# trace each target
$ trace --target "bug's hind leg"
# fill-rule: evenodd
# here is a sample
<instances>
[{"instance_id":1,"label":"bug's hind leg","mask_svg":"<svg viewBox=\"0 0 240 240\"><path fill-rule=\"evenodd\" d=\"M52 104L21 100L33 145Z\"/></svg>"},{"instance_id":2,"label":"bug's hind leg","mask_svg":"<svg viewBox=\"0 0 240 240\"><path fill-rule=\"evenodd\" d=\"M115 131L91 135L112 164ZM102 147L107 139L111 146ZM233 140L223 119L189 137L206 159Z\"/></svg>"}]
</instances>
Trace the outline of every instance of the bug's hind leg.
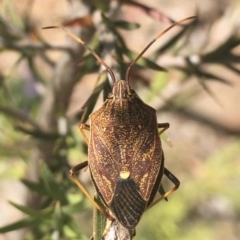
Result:
<instances>
[{"instance_id":1,"label":"bug's hind leg","mask_svg":"<svg viewBox=\"0 0 240 240\"><path fill-rule=\"evenodd\" d=\"M79 171L88 166L88 160L77 165L70 169L70 176L75 183L81 190L92 203L97 209L105 215L108 219L112 221L114 220L112 216L101 206L95 201L87 190L80 182L75 175L75 173Z\"/></svg>"},{"instance_id":2,"label":"bug's hind leg","mask_svg":"<svg viewBox=\"0 0 240 240\"><path fill-rule=\"evenodd\" d=\"M159 188L158 191L162 196L165 195L166 192L165 191L162 184L161 183ZM163 199L167 201L168 201L168 200L167 196L166 198Z\"/></svg>"},{"instance_id":3,"label":"bug's hind leg","mask_svg":"<svg viewBox=\"0 0 240 240\"><path fill-rule=\"evenodd\" d=\"M171 189L165 193L161 197L157 199L148 206L148 209L152 207L162 200L164 199L178 189L180 185L180 181L166 168L164 168L164 173L168 178L175 186Z\"/></svg>"}]
</instances>

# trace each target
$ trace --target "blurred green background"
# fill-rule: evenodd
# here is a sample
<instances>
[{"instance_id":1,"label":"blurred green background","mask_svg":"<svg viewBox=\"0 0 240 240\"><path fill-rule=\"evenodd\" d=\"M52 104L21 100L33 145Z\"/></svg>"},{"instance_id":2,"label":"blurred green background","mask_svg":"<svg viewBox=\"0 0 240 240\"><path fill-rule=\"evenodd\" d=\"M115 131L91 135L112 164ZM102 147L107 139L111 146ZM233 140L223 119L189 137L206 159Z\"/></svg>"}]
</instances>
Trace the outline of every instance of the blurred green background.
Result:
<instances>
[{"instance_id":1,"label":"blurred green background","mask_svg":"<svg viewBox=\"0 0 240 240\"><path fill-rule=\"evenodd\" d=\"M77 126L82 122L86 122L90 113L100 107L110 88L105 76L96 60L83 47L60 30L42 30L42 26L63 25L79 36L95 50L113 69L117 77L125 78L124 72L131 61L157 34L173 22L185 17L197 15L197 20L188 22L176 27L155 43L132 70L130 83L142 99L157 110L159 122L170 122L170 128L166 132L174 147L170 147L163 141L166 163L166 167L178 177L181 182L179 190L170 196L168 202L163 201L145 213L136 229L136 240L150 239L205 240L238 240L240 235L240 70L239 62L240 58L240 2L236 0L201 1L183 0L126 1L36 0L1 0L0 8L0 157L0 240L43 239L89 239L92 233L92 205L70 179L68 171L73 166L87 159L87 148ZM89 171L81 173L79 177L93 195L94 190L89 177ZM164 177L163 182L165 189L173 187ZM81 108L87 101L86 108Z\"/></svg>"}]
</instances>

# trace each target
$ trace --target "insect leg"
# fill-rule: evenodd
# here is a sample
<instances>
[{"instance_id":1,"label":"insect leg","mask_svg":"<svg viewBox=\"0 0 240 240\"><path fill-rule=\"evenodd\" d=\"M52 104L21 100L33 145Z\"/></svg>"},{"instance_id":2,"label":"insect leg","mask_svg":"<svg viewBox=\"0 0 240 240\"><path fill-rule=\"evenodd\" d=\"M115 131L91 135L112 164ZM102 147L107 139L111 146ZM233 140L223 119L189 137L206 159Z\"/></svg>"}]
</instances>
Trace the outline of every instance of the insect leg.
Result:
<instances>
[{"instance_id":1,"label":"insect leg","mask_svg":"<svg viewBox=\"0 0 240 240\"><path fill-rule=\"evenodd\" d=\"M162 184L161 183L159 188L158 191L161 195L165 195L166 192L165 191ZM167 201L168 201L168 200L167 196L166 198L163 199Z\"/></svg>"},{"instance_id":2,"label":"insect leg","mask_svg":"<svg viewBox=\"0 0 240 240\"><path fill-rule=\"evenodd\" d=\"M159 128L163 128L159 131L159 135L160 135L167 130L170 126L170 124L168 123L158 123L157 126ZM171 141L167 136L165 133L162 137L162 138L166 143L168 146L172 147L173 145Z\"/></svg>"},{"instance_id":3,"label":"insect leg","mask_svg":"<svg viewBox=\"0 0 240 240\"><path fill-rule=\"evenodd\" d=\"M90 131L90 126L87 124L81 124L79 128L82 135L84 139L88 146L89 140L84 130L86 130Z\"/></svg>"},{"instance_id":4,"label":"insect leg","mask_svg":"<svg viewBox=\"0 0 240 240\"><path fill-rule=\"evenodd\" d=\"M172 192L176 191L179 187L180 185L180 181L166 168L164 168L164 173L169 179L169 180L173 181L171 182L176 186L172 189L174 189Z\"/></svg>"},{"instance_id":5,"label":"insect leg","mask_svg":"<svg viewBox=\"0 0 240 240\"><path fill-rule=\"evenodd\" d=\"M157 124L158 128L164 128L159 132L159 136L160 135L170 127L170 124L168 123L159 123Z\"/></svg>"},{"instance_id":6,"label":"insect leg","mask_svg":"<svg viewBox=\"0 0 240 240\"><path fill-rule=\"evenodd\" d=\"M147 209L151 208L152 207L165 198L171 194L179 188L180 184L180 182L168 169L164 168L164 173L175 186L167 192L162 196L150 204Z\"/></svg>"},{"instance_id":7,"label":"insect leg","mask_svg":"<svg viewBox=\"0 0 240 240\"><path fill-rule=\"evenodd\" d=\"M88 166L88 161L84 161L86 162L83 162L70 169L70 176L75 183L81 190L92 203L97 209L101 212L111 221L113 221L114 220L112 216L96 202L92 197L85 187L81 184L77 178L76 179L75 173L81 170L85 167Z\"/></svg>"}]
</instances>

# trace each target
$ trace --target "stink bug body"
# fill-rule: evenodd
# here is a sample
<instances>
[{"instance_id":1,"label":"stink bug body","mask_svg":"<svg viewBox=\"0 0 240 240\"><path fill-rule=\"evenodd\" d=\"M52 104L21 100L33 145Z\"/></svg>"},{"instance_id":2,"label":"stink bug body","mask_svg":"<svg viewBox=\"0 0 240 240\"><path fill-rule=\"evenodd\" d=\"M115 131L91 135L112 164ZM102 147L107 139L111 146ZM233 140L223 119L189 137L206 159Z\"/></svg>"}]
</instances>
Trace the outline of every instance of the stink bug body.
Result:
<instances>
[{"instance_id":1,"label":"stink bug body","mask_svg":"<svg viewBox=\"0 0 240 240\"><path fill-rule=\"evenodd\" d=\"M158 189L163 172L163 154L159 137L157 124L156 111L152 108L144 103L130 87L127 81L120 80L115 83L112 92L101 108L95 112L90 117L90 126L91 132L89 142L89 166L94 184L98 193L106 204L113 212L121 223L126 227L130 229L134 228L137 224L142 214L149 204Z\"/></svg>"},{"instance_id":2,"label":"stink bug body","mask_svg":"<svg viewBox=\"0 0 240 240\"><path fill-rule=\"evenodd\" d=\"M178 21L162 32L157 37L151 41L139 55L130 65L127 71L126 80L122 80L116 81L113 72L101 58L80 39L66 29L60 27L92 53L98 61L104 65L112 78L114 83L112 92L104 103L102 107L90 115L90 125L84 124L80 125L80 130L89 147L88 154L88 161L82 163L71 169L71 176L76 183L84 192L98 209L104 213L110 219L117 218L120 223L125 227L130 230L134 229L141 217L144 211L152 206L170 194L177 189L180 183L164 166L164 159L163 152L159 135L169 127L169 123L157 123L157 118L155 109L145 104L131 88L129 84L129 76L131 68L150 46L165 33L176 25L187 20L195 18L196 17L190 17ZM107 210L102 209L92 198L86 190L76 178L74 173L80 170L88 165L93 183L101 199L106 206ZM161 180L164 173L176 186L169 191L164 193L162 197L155 201L153 201L157 191L162 191ZM90 138L85 134L85 130L90 131ZM163 128L160 132L157 129Z\"/></svg>"}]
</instances>

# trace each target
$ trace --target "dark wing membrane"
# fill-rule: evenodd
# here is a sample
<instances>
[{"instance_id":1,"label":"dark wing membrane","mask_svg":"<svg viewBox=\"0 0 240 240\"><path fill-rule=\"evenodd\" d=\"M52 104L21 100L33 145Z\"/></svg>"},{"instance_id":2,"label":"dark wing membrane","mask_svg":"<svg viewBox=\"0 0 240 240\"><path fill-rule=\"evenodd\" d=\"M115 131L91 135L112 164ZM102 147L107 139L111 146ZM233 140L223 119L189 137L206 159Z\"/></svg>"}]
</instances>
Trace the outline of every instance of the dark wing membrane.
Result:
<instances>
[{"instance_id":1,"label":"dark wing membrane","mask_svg":"<svg viewBox=\"0 0 240 240\"><path fill-rule=\"evenodd\" d=\"M110 206L110 207L115 214L118 219L126 228L131 229L135 228L135 227L139 221L146 207L146 202L144 201L139 193L138 188L134 181L130 178L124 180L120 178L119 178L113 200Z\"/></svg>"}]
</instances>

